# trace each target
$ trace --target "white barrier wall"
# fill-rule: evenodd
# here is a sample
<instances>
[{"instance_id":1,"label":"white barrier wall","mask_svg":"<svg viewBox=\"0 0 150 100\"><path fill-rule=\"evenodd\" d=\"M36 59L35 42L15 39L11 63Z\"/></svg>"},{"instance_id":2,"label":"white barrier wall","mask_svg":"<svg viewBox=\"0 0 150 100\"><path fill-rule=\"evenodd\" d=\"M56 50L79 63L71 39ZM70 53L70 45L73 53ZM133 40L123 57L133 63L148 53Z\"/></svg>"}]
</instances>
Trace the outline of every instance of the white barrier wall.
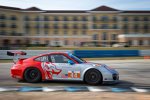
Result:
<instances>
[{"instance_id":1,"label":"white barrier wall","mask_svg":"<svg viewBox=\"0 0 150 100\"><path fill-rule=\"evenodd\" d=\"M150 56L150 50L139 50L139 55L142 56Z\"/></svg>"},{"instance_id":2,"label":"white barrier wall","mask_svg":"<svg viewBox=\"0 0 150 100\"><path fill-rule=\"evenodd\" d=\"M11 56L7 56L7 51L23 51L27 53L28 54L24 57L26 58L37 55L46 53L55 52L73 52L73 50L0 50L0 59L10 59L14 58ZM150 50L139 50L139 56L150 56Z\"/></svg>"},{"instance_id":3,"label":"white barrier wall","mask_svg":"<svg viewBox=\"0 0 150 100\"><path fill-rule=\"evenodd\" d=\"M7 51L23 51L27 53L27 55L23 56L26 58L37 55L42 54L53 52L72 52L72 50L0 50L0 59L13 59L13 57L11 56L7 56Z\"/></svg>"}]
</instances>

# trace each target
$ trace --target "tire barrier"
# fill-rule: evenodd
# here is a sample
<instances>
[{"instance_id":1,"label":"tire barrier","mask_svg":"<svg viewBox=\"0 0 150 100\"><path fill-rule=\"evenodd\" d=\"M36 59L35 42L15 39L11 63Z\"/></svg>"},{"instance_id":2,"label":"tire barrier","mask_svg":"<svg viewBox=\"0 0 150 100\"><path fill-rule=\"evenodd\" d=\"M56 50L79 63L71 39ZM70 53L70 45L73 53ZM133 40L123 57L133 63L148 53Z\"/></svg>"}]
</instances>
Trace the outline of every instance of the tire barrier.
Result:
<instances>
[{"instance_id":1,"label":"tire barrier","mask_svg":"<svg viewBox=\"0 0 150 100\"><path fill-rule=\"evenodd\" d=\"M106 87L90 86L57 86L41 87L30 87L27 86L23 87L0 87L0 92L117 92L115 93L124 92L133 92L146 93L150 93L150 87L130 87L126 88L112 87Z\"/></svg>"}]
</instances>

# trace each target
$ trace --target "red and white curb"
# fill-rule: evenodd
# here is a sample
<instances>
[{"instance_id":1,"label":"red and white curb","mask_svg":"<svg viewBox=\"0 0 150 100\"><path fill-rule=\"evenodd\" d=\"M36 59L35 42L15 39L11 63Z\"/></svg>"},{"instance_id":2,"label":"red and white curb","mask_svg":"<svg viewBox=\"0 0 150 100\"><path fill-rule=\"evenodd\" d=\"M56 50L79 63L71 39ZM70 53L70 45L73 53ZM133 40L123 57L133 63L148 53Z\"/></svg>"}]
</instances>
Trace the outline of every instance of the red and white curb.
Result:
<instances>
[{"instance_id":1,"label":"red and white curb","mask_svg":"<svg viewBox=\"0 0 150 100\"><path fill-rule=\"evenodd\" d=\"M127 88L111 87L106 87L90 86L56 86L40 87L32 87L25 86L21 87L0 87L0 92L61 92L59 91L64 92L135 92L146 93L150 93L150 87L131 87Z\"/></svg>"}]
</instances>

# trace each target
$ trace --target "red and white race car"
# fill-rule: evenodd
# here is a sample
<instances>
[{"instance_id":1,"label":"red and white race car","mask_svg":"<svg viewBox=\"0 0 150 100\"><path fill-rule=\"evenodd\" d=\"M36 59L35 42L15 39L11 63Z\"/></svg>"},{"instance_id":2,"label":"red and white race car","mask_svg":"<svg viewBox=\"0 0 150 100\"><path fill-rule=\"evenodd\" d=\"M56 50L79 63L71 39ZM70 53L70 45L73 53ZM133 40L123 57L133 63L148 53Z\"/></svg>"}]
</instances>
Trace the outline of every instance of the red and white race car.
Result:
<instances>
[{"instance_id":1,"label":"red and white race car","mask_svg":"<svg viewBox=\"0 0 150 100\"><path fill-rule=\"evenodd\" d=\"M104 64L97 63L93 63L87 62L81 59L70 53L59 52L55 52L46 54L42 54L37 56L35 56L28 58L25 59L17 56L21 56L26 55L26 53L21 51L17 52L8 51L7 54L7 55L17 57L18 57L16 60L11 68L11 76L18 79L27 81L28 82L38 82L44 80L60 80L79 81L84 81L90 84L94 85L105 82L118 82L119 78L119 75L117 71L111 68Z\"/></svg>"}]
</instances>

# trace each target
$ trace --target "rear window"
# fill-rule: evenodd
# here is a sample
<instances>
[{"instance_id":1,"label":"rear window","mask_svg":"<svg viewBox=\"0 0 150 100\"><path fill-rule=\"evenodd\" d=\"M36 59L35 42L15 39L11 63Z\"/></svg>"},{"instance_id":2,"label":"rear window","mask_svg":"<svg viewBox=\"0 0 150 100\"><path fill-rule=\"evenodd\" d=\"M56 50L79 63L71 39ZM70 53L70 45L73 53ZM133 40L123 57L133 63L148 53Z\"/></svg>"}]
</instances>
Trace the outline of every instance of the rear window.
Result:
<instances>
[{"instance_id":1,"label":"rear window","mask_svg":"<svg viewBox=\"0 0 150 100\"><path fill-rule=\"evenodd\" d=\"M36 57L35 61L45 62L49 62L48 57L49 56L41 56L37 58Z\"/></svg>"}]
</instances>

